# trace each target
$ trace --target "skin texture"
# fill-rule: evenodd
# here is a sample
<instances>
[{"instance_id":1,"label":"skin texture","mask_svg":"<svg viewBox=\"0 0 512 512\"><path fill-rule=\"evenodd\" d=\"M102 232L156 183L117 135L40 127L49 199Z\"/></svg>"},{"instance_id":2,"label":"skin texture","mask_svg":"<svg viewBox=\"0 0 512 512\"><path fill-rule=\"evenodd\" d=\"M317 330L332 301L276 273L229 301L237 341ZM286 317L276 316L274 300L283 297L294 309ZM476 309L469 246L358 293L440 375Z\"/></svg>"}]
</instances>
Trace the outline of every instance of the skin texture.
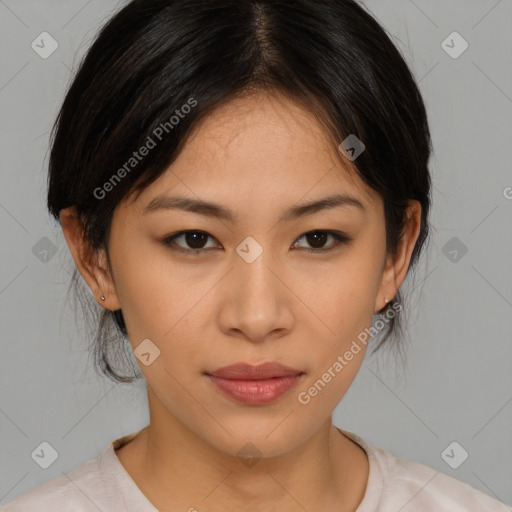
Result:
<instances>
[{"instance_id":1,"label":"skin texture","mask_svg":"<svg viewBox=\"0 0 512 512\"><path fill-rule=\"evenodd\" d=\"M338 156L313 115L287 97L260 93L233 100L215 111L198 126L173 165L134 202L123 201L114 212L109 243L111 272L103 250L94 255L85 240L73 206L61 212L61 225L77 267L101 306L113 310L122 308L133 350L147 337L160 349L160 355L149 367L138 362L147 384L151 423L140 435L115 453L144 494L161 511L190 509L220 511L240 509L251 511L355 510L363 498L368 478L368 460L363 450L333 427L330 415L347 391L362 364L365 346L306 406L298 401L298 394L312 386L372 321L372 314L385 306L384 298L393 298L405 277L420 226L420 204L411 200L408 221L397 258L386 257L384 208L382 198L355 175L352 162ZM305 372L301 382L277 401L263 406L242 405L220 394L203 373L239 362L258 364L273 360ZM157 195L180 195L217 203L236 213L236 223L190 212L166 209L143 215L143 208ZM366 214L353 206L330 208L293 220L277 222L284 211L297 204L320 199L334 193L355 195L365 206ZM194 247L206 247L201 257L166 247L161 240L181 230L201 230L211 235L201 245L188 245L183 235L173 245L193 252ZM315 230L341 231L354 240L327 252L308 253L306 250L337 245L330 235L319 243L302 235ZM262 255L248 264L235 250L250 235L263 249ZM248 441L255 445L262 457L250 468L236 455Z\"/></svg>"}]
</instances>

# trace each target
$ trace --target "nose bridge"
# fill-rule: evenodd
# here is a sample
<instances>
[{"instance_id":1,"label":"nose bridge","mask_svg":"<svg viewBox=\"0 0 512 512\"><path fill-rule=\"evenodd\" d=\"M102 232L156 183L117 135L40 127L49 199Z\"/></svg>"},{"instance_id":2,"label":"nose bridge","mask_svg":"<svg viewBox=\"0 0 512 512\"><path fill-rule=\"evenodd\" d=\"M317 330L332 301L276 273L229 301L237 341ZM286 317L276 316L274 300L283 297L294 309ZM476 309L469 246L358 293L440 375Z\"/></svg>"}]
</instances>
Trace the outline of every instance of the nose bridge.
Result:
<instances>
[{"instance_id":1,"label":"nose bridge","mask_svg":"<svg viewBox=\"0 0 512 512\"><path fill-rule=\"evenodd\" d=\"M290 331L293 321L293 315L290 307L286 303L286 289L276 275L280 273L278 261L270 247L266 248L254 238L248 236L236 249L230 285L229 299L224 303L221 321L223 330L241 332L251 341L261 341L274 331ZM268 236L265 243L270 243Z\"/></svg>"},{"instance_id":2,"label":"nose bridge","mask_svg":"<svg viewBox=\"0 0 512 512\"><path fill-rule=\"evenodd\" d=\"M270 268L275 267L275 259L268 241L269 237L266 238L265 247L253 237L249 236L244 239L239 245L236 250L238 259L235 264L235 278L240 280L237 289L241 290L245 294L257 300L262 294L275 293L272 289L276 284L276 278L270 270ZM272 298L267 295L267 300Z\"/></svg>"}]
</instances>

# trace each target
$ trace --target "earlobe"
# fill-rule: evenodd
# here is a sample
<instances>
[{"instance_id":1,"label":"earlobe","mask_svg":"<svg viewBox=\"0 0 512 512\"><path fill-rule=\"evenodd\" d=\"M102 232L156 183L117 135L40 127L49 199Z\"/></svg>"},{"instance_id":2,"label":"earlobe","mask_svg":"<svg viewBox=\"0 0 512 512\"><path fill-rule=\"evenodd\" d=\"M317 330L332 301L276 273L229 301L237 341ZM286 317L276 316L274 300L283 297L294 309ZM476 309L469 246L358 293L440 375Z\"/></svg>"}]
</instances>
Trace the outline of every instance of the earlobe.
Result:
<instances>
[{"instance_id":1,"label":"earlobe","mask_svg":"<svg viewBox=\"0 0 512 512\"><path fill-rule=\"evenodd\" d=\"M97 301L101 306L111 310L121 309L112 279L107 265L106 256L103 249L97 250L91 247L85 236L84 227L81 219L80 219L75 206L71 206L60 211L60 222L68 246L77 268L83 278L86 282Z\"/></svg>"}]
</instances>

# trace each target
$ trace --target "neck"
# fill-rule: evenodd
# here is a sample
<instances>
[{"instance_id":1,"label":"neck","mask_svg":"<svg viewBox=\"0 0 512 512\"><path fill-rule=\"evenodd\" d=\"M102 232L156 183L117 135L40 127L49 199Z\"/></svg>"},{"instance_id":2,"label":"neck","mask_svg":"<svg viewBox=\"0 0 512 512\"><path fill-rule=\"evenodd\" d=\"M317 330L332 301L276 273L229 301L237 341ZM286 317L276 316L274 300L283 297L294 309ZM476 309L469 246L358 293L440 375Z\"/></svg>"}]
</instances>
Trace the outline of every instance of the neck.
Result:
<instances>
[{"instance_id":1,"label":"neck","mask_svg":"<svg viewBox=\"0 0 512 512\"><path fill-rule=\"evenodd\" d=\"M162 404L157 401L148 386L151 416L150 424L132 441L116 452L120 461L141 490L159 511L207 509L211 512L220 512L237 507L248 512L266 510L294 511L317 510L322 506L342 512L355 511L362 499L366 488L369 468L367 456L362 449L333 426L330 418L310 437L287 452L278 456L259 458L255 448L245 447L249 457L245 458L222 451L211 445L169 414L161 414Z\"/></svg>"}]
</instances>

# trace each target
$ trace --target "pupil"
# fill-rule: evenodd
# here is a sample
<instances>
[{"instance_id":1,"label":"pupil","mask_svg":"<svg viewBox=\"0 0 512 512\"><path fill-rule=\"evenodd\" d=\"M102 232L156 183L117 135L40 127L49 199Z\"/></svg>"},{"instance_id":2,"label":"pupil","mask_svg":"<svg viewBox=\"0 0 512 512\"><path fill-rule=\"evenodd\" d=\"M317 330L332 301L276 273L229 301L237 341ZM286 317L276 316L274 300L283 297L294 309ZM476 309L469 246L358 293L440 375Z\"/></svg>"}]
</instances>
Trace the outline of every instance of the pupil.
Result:
<instances>
[{"instance_id":1,"label":"pupil","mask_svg":"<svg viewBox=\"0 0 512 512\"><path fill-rule=\"evenodd\" d=\"M186 240L190 247L198 249L202 248L204 244L206 237L204 233L187 233L186 236Z\"/></svg>"},{"instance_id":2,"label":"pupil","mask_svg":"<svg viewBox=\"0 0 512 512\"><path fill-rule=\"evenodd\" d=\"M313 238L313 242L311 242L308 238L308 243L314 247L316 248L321 247L325 244L325 240L326 234L321 232L315 232L308 235L306 236ZM315 245L315 241L316 243L318 245ZM317 243L320 241L320 244Z\"/></svg>"}]
</instances>

